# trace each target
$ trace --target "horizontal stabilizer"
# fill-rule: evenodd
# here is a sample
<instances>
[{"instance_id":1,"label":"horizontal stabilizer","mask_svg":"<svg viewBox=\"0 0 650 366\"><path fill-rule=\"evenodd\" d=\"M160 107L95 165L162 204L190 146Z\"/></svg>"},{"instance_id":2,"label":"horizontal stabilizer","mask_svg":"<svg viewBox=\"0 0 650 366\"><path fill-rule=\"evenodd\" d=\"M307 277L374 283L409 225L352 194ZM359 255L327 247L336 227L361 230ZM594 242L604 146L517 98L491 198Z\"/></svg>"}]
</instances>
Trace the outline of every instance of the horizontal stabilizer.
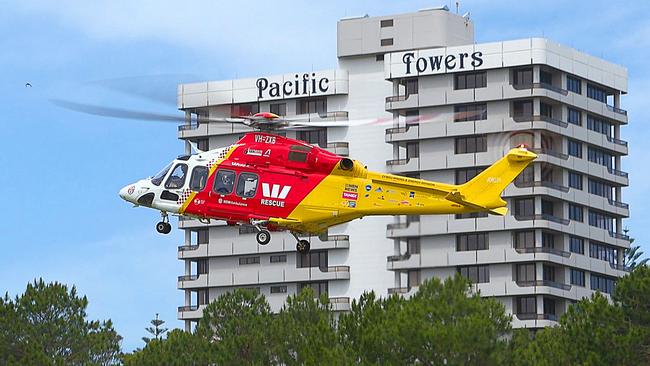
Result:
<instances>
[{"instance_id":1,"label":"horizontal stabilizer","mask_svg":"<svg viewBox=\"0 0 650 366\"><path fill-rule=\"evenodd\" d=\"M489 213L500 216L504 216L507 214L508 210L508 208L506 207L498 207L500 208L495 208L488 211Z\"/></svg>"}]
</instances>

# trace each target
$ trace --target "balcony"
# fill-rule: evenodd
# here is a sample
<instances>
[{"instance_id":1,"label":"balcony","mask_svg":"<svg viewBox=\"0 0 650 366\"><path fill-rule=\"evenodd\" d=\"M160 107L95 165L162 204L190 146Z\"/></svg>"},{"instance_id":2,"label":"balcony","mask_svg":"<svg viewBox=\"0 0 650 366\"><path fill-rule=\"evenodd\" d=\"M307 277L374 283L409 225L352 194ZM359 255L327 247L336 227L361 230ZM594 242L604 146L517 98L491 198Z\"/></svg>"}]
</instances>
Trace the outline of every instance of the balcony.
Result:
<instances>
[{"instance_id":1,"label":"balcony","mask_svg":"<svg viewBox=\"0 0 650 366\"><path fill-rule=\"evenodd\" d=\"M614 238L623 240L630 241L630 237L628 235L616 232L610 231L608 231L609 235L610 236Z\"/></svg>"},{"instance_id":2,"label":"balcony","mask_svg":"<svg viewBox=\"0 0 650 366\"><path fill-rule=\"evenodd\" d=\"M624 265L620 265L609 262L609 266L613 269L620 270L618 271L631 272L632 270L632 268Z\"/></svg>"},{"instance_id":3,"label":"balcony","mask_svg":"<svg viewBox=\"0 0 650 366\"><path fill-rule=\"evenodd\" d=\"M536 247L532 248L515 248L516 251L521 254L532 253L544 253L556 255L568 258L572 255L570 254L572 253L561 250L553 248L543 247Z\"/></svg>"},{"instance_id":4,"label":"balcony","mask_svg":"<svg viewBox=\"0 0 650 366\"><path fill-rule=\"evenodd\" d=\"M198 275L197 274L193 275L183 275L178 277L177 288L179 289L183 289L198 288L207 287L208 279L208 274L202 274Z\"/></svg>"},{"instance_id":5,"label":"balcony","mask_svg":"<svg viewBox=\"0 0 650 366\"><path fill-rule=\"evenodd\" d=\"M517 286L522 287L533 287L542 286L551 287L567 291L571 290L571 285L566 284L553 281L545 280L536 280L534 281L516 281Z\"/></svg>"},{"instance_id":6,"label":"balcony","mask_svg":"<svg viewBox=\"0 0 650 366\"><path fill-rule=\"evenodd\" d=\"M627 116L627 111L623 109L618 108L610 105L606 105L607 109L613 112L623 115Z\"/></svg>"},{"instance_id":7,"label":"balcony","mask_svg":"<svg viewBox=\"0 0 650 366\"><path fill-rule=\"evenodd\" d=\"M385 142L392 142L413 140L417 140L419 137L419 125L415 124L408 124L405 126L399 127L395 127L386 129L385 136Z\"/></svg>"},{"instance_id":8,"label":"balcony","mask_svg":"<svg viewBox=\"0 0 650 366\"><path fill-rule=\"evenodd\" d=\"M177 254L178 259L198 258L207 257L208 255L208 246L207 242L202 244L195 244L179 246L178 249L178 256Z\"/></svg>"},{"instance_id":9,"label":"balcony","mask_svg":"<svg viewBox=\"0 0 650 366\"><path fill-rule=\"evenodd\" d=\"M629 209L629 204L618 201L616 201L610 198L609 200L608 198L608 203L613 206L624 209Z\"/></svg>"},{"instance_id":10,"label":"balcony","mask_svg":"<svg viewBox=\"0 0 650 366\"><path fill-rule=\"evenodd\" d=\"M204 310L207 306L206 304L201 305L196 305L178 306L178 314L177 316L179 320L197 320L201 318Z\"/></svg>"},{"instance_id":11,"label":"balcony","mask_svg":"<svg viewBox=\"0 0 650 366\"><path fill-rule=\"evenodd\" d=\"M311 240L311 250L326 249L340 249L349 248L349 235L328 235L325 241L320 240Z\"/></svg>"},{"instance_id":12,"label":"balcony","mask_svg":"<svg viewBox=\"0 0 650 366\"><path fill-rule=\"evenodd\" d=\"M415 253L413 254L409 253L404 254L388 256L387 259L387 270L393 270L391 271L400 270L406 270L421 267L421 253Z\"/></svg>"},{"instance_id":13,"label":"balcony","mask_svg":"<svg viewBox=\"0 0 650 366\"><path fill-rule=\"evenodd\" d=\"M387 225L386 236L389 238L394 238L416 236L420 236L420 222L416 221L408 222L392 223Z\"/></svg>"},{"instance_id":14,"label":"balcony","mask_svg":"<svg viewBox=\"0 0 650 366\"><path fill-rule=\"evenodd\" d=\"M394 159L386 161L387 169L389 173L397 174L402 173L415 172L419 170L419 157L413 157L411 158L406 158Z\"/></svg>"},{"instance_id":15,"label":"balcony","mask_svg":"<svg viewBox=\"0 0 650 366\"><path fill-rule=\"evenodd\" d=\"M514 84L512 85L515 90L536 89L543 89L552 91L560 94L564 96L568 95L568 90L553 85L548 83L538 82L539 83L525 84Z\"/></svg>"},{"instance_id":16,"label":"balcony","mask_svg":"<svg viewBox=\"0 0 650 366\"><path fill-rule=\"evenodd\" d=\"M564 121L541 115L529 115L527 116L514 116L512 117L515 122L519 123L540 121L550 123L557 126L564 128L568 127L568 123Z\"/></svg>"},{"instance_id":17,"label":"balcony","mask_svg":"<svg viewBox=\"0 0 650 366\"><path fill-rule=\"evenodd\" d=\"M349 120L349 111L327 111L329 112L300 114L295 116L301 119L304 119L310 122L326 121L337 122L343 122Z\"/></svg>"},{"instance_id":18,"label":"balcony","mask_svg":"<svg viewBox=\"0 0 650 366\"><path fill-rule=\"evenodd\" d=\"M330 297L329 300L331 308L331 310L336 312L343 311L350 311L350 298L348 297Z\"/></svg>"},{"instance_id":19,"label":"balcony","mask_svg":"<svg viewBox=\"0 0 650 366\"><path fill-rule=\"evenodd\" d=\"M326 150L334 154L345 157L349 156L349 143L347 142L328 142L327 145Z\"/></svg>"},{"instance_id":20,"label":"balcony","mask_svg":"<svg viewBox=\"0 0 650 366\"><path fill-rule=\"evenodd\" d=\"M553 222L564 225L568 225L570 221L567 219L561 218L553 215L547 214L536 214L532 215L514 215L515 219L518 221L542 220L550 221Z\"/></svg>"},{"instance_id":21,"label":"balcony","mask_svg":"<svg viewBox=\"0 0 650 366\"><path fill-rule=\"evenodd\" d=\"M385 110L392 110L414 108L418 107L418 94L410 94L408 95L398 95L386 97L385 102Z\"/></svg>"},{"instance_id":22,"label":"balcony","mask_svg":"<svg viewBox=\"0 0 650 366\"><path fill-rule=\"evenodd\" d=\"M522 320L543 320L558 321L558 319L557 315L553 314L547 314L525 313L519 313L521 314L516 314L517 319Z\"/></svg>"},{"instance_id":23,"label":"balcony","mask_svg":"<svg viewBox=\"0 0 650 366\"><path fill-rule=\"evenodd\" d=\"M623 140L617 139L610 136L607 136L607 140L612 143L623 146L628 146L628 142Z\"/></svg>"},{"instance_id":24,"label":"balcony","mask_svg":"<svg viewBox=\"0 0 650 366\"><path fill-rule=\"evenodd\" d=\"M388 294L390 295L395 294L399 294L401 295L409 293L411 291L411 287L397 287L393 288L388 288Z\"/></svg>"},{"instance_id":25,"label":"balcony","mask_svg":"<svg viewBox=\"0 0 650 366\"><path fill-rule=\"evenodd\" d=\"M569 187L563 186L564 185L542 180L544 181L521 182L515 181L514 185L518 188L537 187L543 187L557 190L565 193L569 191Z\"/></svg>"},{"instance_id":26,"label":"balcony","mask_svg":"<svg viewBox=\"0 0 650 366\"><path fill-rule=\"evenodd\" d=\"M622 177L627 178L629 174L626 172L609 167L607 167L607 171L611 174Z\"/></svg>"}]
</instances>

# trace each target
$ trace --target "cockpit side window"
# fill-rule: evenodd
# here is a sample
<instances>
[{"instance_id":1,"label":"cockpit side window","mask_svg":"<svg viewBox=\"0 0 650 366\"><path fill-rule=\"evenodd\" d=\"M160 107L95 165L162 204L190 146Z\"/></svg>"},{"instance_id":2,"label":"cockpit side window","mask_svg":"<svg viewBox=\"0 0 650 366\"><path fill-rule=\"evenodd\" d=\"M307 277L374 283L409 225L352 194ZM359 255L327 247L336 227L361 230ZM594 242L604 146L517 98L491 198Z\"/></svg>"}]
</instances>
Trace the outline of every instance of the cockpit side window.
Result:
<instances>
[{"instance_id":1,"label":"cockpit side window","mask_svg":"<svg viewBox=\"0 0 650 366\"><path fill-rule=\"evenodd\" d=\"M256 191L258 183L258 175L251 173L241 173L239 176L237 185L236 194L241 197L246 198L250 198L255 196Z\"/></svg>"},{"instance_id":2,"label":"cockpit side window","mask_svg":"<svg viewBox=\"0 0 650 366\"><path fill-rule=\"evenodd\" d=\"M185 182L187 172L188 168L187 164L181 163L175 166L170 175L167 179L165 183L165 189L178 189L182 188Z\"/></svg>"},{"instance_id":3,"label":"cockpit side window","mask_svg":"<svg viewBox=\"0 0 650 366\"><path fill-rule=\"evenodd\" d=\"M152 184L159 186L164 178L165 177L172 166L172 163L169 163L166 167L156 174L151 180Z\"/></svg>"},{"instance_id":4,"label":"cockpit side window","mask_svg":"<svg viewBox=\"0 0 650 366\"><path fill-rule=\"evenodd\" d=\"M236 173L234 171L226 170L218 170L215 176L213 187L213 192L224 195L232 193L234 185Z\"/></svg>"},{"instance_id":5,"label":"cockpit side window","mask_svg":"<svg viewBox=\"0 0 650 366\"><path fill-rule=\"evenodd\" d=\"M206 184L209 172L208 168L204 166L197 166L193 168L193 169L190 181L190 189L193 191L199 192L203 190Z\"/></svg>"}]
</instances>

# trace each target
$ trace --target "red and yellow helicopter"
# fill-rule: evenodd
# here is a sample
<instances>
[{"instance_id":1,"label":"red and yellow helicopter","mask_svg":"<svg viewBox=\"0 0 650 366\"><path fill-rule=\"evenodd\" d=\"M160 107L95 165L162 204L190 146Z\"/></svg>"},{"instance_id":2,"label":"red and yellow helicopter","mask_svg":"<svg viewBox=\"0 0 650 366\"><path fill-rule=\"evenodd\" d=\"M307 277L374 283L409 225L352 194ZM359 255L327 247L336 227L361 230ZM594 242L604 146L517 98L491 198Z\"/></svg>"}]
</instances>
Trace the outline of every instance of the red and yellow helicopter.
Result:
<instances>
[{"instance_id":1,"label":"red and yellow helicopter","mask_svg":"<svg viewBox=\"0 0 650 366\"><path fill-rule=\"evenodd\" d=\"M218 120L231 123L241 123L256 128L260 132L250 132L233 145L189 155L180 156L152 178L143 179L120 189L119 196L128 202L161 211L162 219L156 226L158 233L170 233L168 213L206 220L223 220L232 225L252 224L257 230L256 240L261 245L268 244L271 238L270 231L290 231L296 239L298 253L309 252L310 242L298 238L298 234L318 235L332 226L370 215L453 214L483 211L502 216L507 212L506 202L500 197L502 192L537 156L523 145L512 149L502 158L465 184L453 185L370 171L361 162L337 155L319 147L270 133L276 129L291 126L296 124L271 113L259 113L253 116Z\"/></svg>"}]
</instances>

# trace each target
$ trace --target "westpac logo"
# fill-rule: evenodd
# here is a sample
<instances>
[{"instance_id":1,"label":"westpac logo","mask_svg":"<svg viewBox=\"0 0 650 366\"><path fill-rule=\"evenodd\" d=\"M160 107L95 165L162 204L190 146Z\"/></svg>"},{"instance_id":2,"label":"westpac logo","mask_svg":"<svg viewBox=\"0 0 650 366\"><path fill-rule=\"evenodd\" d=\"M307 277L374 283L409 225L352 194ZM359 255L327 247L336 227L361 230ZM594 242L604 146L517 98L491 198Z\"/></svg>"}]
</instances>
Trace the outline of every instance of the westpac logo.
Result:
<instances>
[{"instance_id":1,"label":"westpac logo","mask_svg":"<svg viewBox=\"0 0 650 366\"><path fill-rule=\"evenodd\" d=\"M280 201L285 199L289 193L292 187L290 186L281 186L277 184L262 183L262 196L268 198L273 198L271 199L261 199L260 202L262 205L280 207L284 207L286 202Z\"/></svg>"}]
</instances>

